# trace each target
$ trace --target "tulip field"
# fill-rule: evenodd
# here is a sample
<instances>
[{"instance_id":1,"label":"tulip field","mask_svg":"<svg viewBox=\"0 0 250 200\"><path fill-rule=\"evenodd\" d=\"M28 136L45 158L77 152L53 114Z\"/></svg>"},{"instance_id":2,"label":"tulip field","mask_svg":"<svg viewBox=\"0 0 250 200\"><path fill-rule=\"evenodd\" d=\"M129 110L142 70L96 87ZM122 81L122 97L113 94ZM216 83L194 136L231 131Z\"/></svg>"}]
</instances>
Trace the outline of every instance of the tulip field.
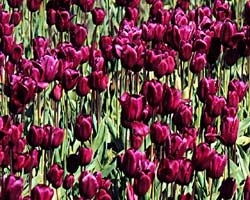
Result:
<instances>
[{"instance_id":1,"label":"tulip field","mask_svg":"<svg viewBox=\"0 0 250 200\"><path fill-rule=\"evenodd\" d=\"M0 0L0 200L167 200L250 200L250 0L113 0Z\"/></svg>"}]
</instances>

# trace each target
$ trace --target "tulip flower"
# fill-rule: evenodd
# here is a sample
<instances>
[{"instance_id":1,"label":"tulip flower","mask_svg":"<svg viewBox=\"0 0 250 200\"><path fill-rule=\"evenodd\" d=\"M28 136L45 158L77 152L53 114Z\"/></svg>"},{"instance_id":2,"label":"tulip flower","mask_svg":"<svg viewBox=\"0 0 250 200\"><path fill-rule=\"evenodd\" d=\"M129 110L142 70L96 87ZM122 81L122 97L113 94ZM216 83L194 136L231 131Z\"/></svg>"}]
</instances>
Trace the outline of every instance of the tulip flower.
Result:
<instances>
[{"instance_id":1,"label":"tulip flower","mask_svg":"<svg viewBox=\"0 0 250 200\"><path fill-rule=\"evenodd\" d=\"M43 139L45 132L43 128L38 126L32 125L29 130L29 132L27 138L28 143L33 147L37 147L41 145L43 141Z\"/></svg>"},{"instance_id":2,"label":"tulip flower","mask_svg":"<svg viewBox=\"0 0 250 200\"><path fill-rule=\"evenodd\" d=\"M74 3L80 7L83 12L88 12L92 10L95 2L94 0L86 0L88 1L84 0L75 0Z\"/></svg>"},{"instance_id":3,"label":"tulip flower","mask_svg":"<svg viewBox=\"0 0 250 200\"><path fill-rule=\"evenodd\" d=\"M133 177L135 176L137 163L136 162L136 157L134 151L131 149L130 149L126 151L122 158L122 162L121 165L123 166L121 166L124 173L127 177Z\"/></svg>"},{"instance_id":4,"label":"tulip flower","mask_svg":"<svg viewBox=\"0 0 250 200\"><path fill-rule=\"evenodd\" d=\"M35 37L33 40L33 45L34 59L37 60L35 59L39 59L43 56L45 56L46 51L47 53L49 42L49 40L43 37Z\"/></svg>"},{"instance_id":5,"label":"tulip flower","mask_svg":"<svg viewBox=\"0 0 250 200\"><path fill-rule=\"evenodd\" d=\"M82 147L78 149L78 161L80 166L84 166L88 165L91 162L93 153L92 148L86 148Z\"/></svg>"},{"instance_id":6,"label":"tulip flower","mask_svg":"<svg viewBox=\"0 0 250 200\"><path fill-rule=\"evenodd\" d=\"M239 97L239 101L240 103L243 99L246 93L248 87L248 83L244 83L243 81L237 80L231 80L229 83L229 88L228 86L229 91L233 91L237 92L237 93Z\"/></svg>"},{"instance_id":7,"label":"tulip flower","mask_svg":"<svg viewBox=\"0 0 250 200\"><path fill-rule=\"evenodd\" d=\"M221 135L219 137L220 141L226 146L230 146L234 145L237 139L239 125L239 121L237 117L229 117L225 116L222 118L221 125Z\"/></svg>"},{"instance_id":8,"label":"tulip flower","mask_svg":"<svg viewBox=\"0 0 250 200\"><path fill-rule=\"evenodd\" d=\"M163 113L169 114L174 112L177 108L181 102L181 91L173 87L170 87L166 84L164 84L163 89L163 99L162 103L163 107Z\"/></svg>"},{"instance_id":9,"label":"tulip flower","mask_svg":"<svg viewBox=\"0 0 250 200\"><path fill-rule=\"evenodd\" d=\"M85 198L92 199L97 193L97 191L99 187L96 177L92 174L87 171L83 171L79 177L79 191L81 196Z\"/></svg>"},{"instance_id":10,"label":"tulip flower","mask_svg":"<svg viewBox=\"0 0 250 200\"><path fill-rule=\"evenodd\" d=\"M228 177L227 179L223 180L223 181L219 189L220 193L219 195L219 199L231 199L233 196L235 192L237 187L236 180L233 178Z\"/></svg>"},{"instance_id":11,"label":"tulip flower","mask_svg":"<svg viewBox=\"0 0 250 200\"><path fill-rule=\"evenodd\" d=\"M86 39L87 37L87 30L83 25L77 24L71 24L70 29L70 40L73 45L77 47L81 47Z\"/></svg>"},{"instance_id":12,"label":"tulip flower","mask_svg":"<svg viewBox=\"0 0 250 200\"><path fill-rule=\"evenodd\" d=\"M134 193L139 196L142 196L146 194L149 189L151 184L151 180L149 176L143 173L142 174L135 178L134 181L133 190L134 188Z\"/></svg>"},{"instance_id":13,"label":"tulip flower","mask_svg":"<svg viewBox=\"0 0 250 200\"><path fill-rule=\"evenodd\" d=\"M173 123L177 126L177 130L178 128L179 130L184 127L189 127L192 121L192 113L193 109L192 106L182 103L177 107L177 108L175 112L174 111L173 119Z\"/></svg>"},{"instance_id":14,"label":"tulip flower","mask_svg":"<svg viewBox=\"0 0 250 200\"><path fill-rule=\"evenodd\" d=\"M62 94L62 85L60 84L55 84L50 94L50 96L53 100L57 102L61 100Z\"/></svg>"},{"instance_id":15,"label":"tulip flower","mask_svg":"<svg viewBox=\"0 0 250 200\"><path fill-rule=\"evenodd\" d=\"M57 189L58 188L63 184L63 176L64 170L57 165L59 164L53 164L50 168L49 173L48 171L47 177L48 181L52 184L53 187Z\"/></svg>"},{"instance_id":16,"label":"tulip flower","mask_svg":"<svg viewBox=\"0 0 250 200\"><path fill-rule=\"evenodd\" d=\"M70 27L70 13L66 10L62 9L58 9L60 10L57 10L56 15L56 22L55 24L58 31L63 32L68 31Z\"/></svg>"},{"instance_id":17,"label":"tulip flower","mask_svg":"<svg viewBox=\"0 0 250 200\"><path fill-rule=\"evenodd\" d=\"M211 162L210 163L208 170L207 168L207 173L208 177L212 178L213 179L217 179L221 177L223 175L227 160L227 156L225 155L226 156L219 155L221 154L216 153L213 158Z\"/></svg>"},{"instance_id":18,"label":"tulip flower","mask_svg":"<svg viewBox=\"0 0 250 200\"><path fill-rule=\"evenodd\" d=\"M209 145L210 144L216 141L217 133L217 128L210 125L209 124L206 128L205 133L205 143L206 141Z\"/></svg>"},{"instance_id":19,"label":"tulip flower","mask_svg":"<svg viewBox=\"0 0 250 200\"><path fill-rule=\"evenodd\" d=\"M203 70L206 66L207 62L206 59L206 55L201 53L195 52L190 65L190 71L197 74Z\"/></svg>"},{"instance_id":20,"label":"tulip flower","mask_svg":"<svg viewBox=\"0 0 250 200\"><path fill-rule=\"evenodd\" d=\"M162 182L171 183L175 181L177 177L179 170L179 162L176 160L170 160L167 158L166 158L162 160L161 161L158 168L157 175L158 179Z\"/></svg>"},{"instance_id":21,"label":"tulip flower","mask_svg":"<svg viewBox=\"0 0 250 200\"><path fill-rule=\"evenodd\" d=\"M151 125L150 132L150 137L152 142L157 144L161 144L165 143L170 136L170 129L168 125L163 123L161 123L158 121L159 122L155 122Z\"/></svg>"},{"instance_id":22,"label":"tulip flower","mask_svg":"<svg viewBox=\"0 0 250 200\"><path fill-rule=\"evenodd\" d=\"M250 16L249 18L250 14L250 3L248 0L245 4L244 13L243 12L244 16L244 20L247 25L250 25Z\"/></svg>"},{"instance_id":23,"label":"tulip flower","mask_svg":"<svg viewBox=\"0 0 250 200\"><path fill-rule=\"evenodd\" d=\"M175 159L179 159L183 157L184 153L187 151L188 145L188 141L180 135L176 133L170 135L170 142L171 143L167 144L166 154L170 157Z\"/></svg>"},{"instance_id":24,"label":"tulip flower","mask_svg":"<svg viewBox=\"0 0 250 200\"><path fill-rule=\"evenodd\" d=\"M78 170L79 164L79 160L77 155L75 154L70 154L67 158L67 162L66 160L67 165L66 167L68 172L72 174L76 172Z\"/></svg>"},{"instance_id":25,"label":"tulip flower","mask_svg":"<svg viewBox=\"0 0 250 200\"><path fill-rule=\"evenodd\" d=\"M74 130L74 134L75 138L82 142L88 140L90 138L92 130L92 120L91 116L86 116L80 115L76 117L76 121Z\"/></svg>"},{"instance_id":26,"label":"tulip flower","mask_svg":"<svg viewBox=\"0 0 250 200\"><path fill-rule=\"evenodd\" d=\"M13 8L18 8L22 5L23 1L24 0L9 0L7 1L10 7Z\"/></svg>"},{"instance_id":27,"label":"tulip flower","mask_svg":"<svg viewBox=\"0 0 250 200\"><path fill-rule=\"evenodd\" d=\"M64 138L64 129L58 127L54 127L56 128L53 128L50 136L50 144L51 148L55 148L59 147L62 143Z\"/></svg>"},{"instance_id":28,"label":"tulip flower","mask_svg":"<svg viewBox=\"0 0 250 200\"><path fill-rule=\"evenodd\" d=\"M62 81L62 85L64 89L68 91L69 90L73 89L76 84L78 80L79 74L80 74L79 71L71 69L66 69L63 73Z\"/></svg>"},{"instance_id":29,"label":"tulip flower","mask_svg":"<svg viewBox=\"0 0 250 200\"><path fill-rule=\"evenodd\" d=\"M215 95L214 96L210 95L209 95L206 102L206 111L208 112L209 116L214 117L219 117L217 116L221 115L223 107L226 105L226 101L224 97L219 97Z\"/></svg>"},{"instance_id":30,"label":"tulip flower","mask_svg":"<svg viewBox=\"0 0 250 200\"><path fill-rule=\"evenodd\" d=\"M42 2L44 0L27 0L27 6L30 12L35 12L39 10Z\"/></svg>"},{"instance_id":31,"label":"tulip flower","mask_svg":"<svg viewBox=\"0 0 250 200\"><path fill-rule=\"evenodd\" d=\"M179 171L177 175L176 183L180 184L181 185L187 185L191 182L193 174L193 168L191 160L185 158L180 160L179 161Z\"/></svg>"},{"instance_id":32,"label":"tulip flower","mask_svg":"<svg viewBox=\"0 0 250 200\"><path fill-rule=\"evenodd\" d=\"M192 158L192 161L194 169L198 171L202 171L208 168L213 158L216 153L216 151L211 149L210 148L207 143L200 143L196 148Z\"/></svg>"},{"instance_id":33,"label":"tulip flower","mask_svg":"<svg viewBox=\"0 0 250 200\"><path fill-rule=\"evenodd\" d=\"M103 24L105 16L106 16L106 12L101 8L95 8L91 11L93 23L96 25L100 25Z\"/></svg>"},{"instance_id":34,"label":"tulip flower","mask_svg":"<svg viewBox=\"0 0 250 200\"><path fill-rule=\"evenodd\" d=\"M89 77L88 79L88 77L80 76L77 83L76 89L76 93L80 96L85 96L90 92L90 88L88 84Z\"/></svg>"},{"instance_id":35,"label":"tulip flower","mask_svg":"<svg viewBox=\"0 0 250 200\"><path fill-rule=\"evenodd\" d=\"M74 183L75 180L73 175L71 174L67 174L65 178L64 179L63 184L63 188L67 190L73 187Z\"/></svg>"},{"instance_id":36,"label":"tulip flower","mask_svg":"<svg viewBox=\"0 0 250 200\"><path fill-rule=\"evenodd\" d=\"M17 26L20 22L22 17L22 13L19 11L14 11L11 16L11 23L15 26Z\"/></svg>"},{"instance_id":37,"label":"tulip flower","mask_svg":"<svg viewBox=\"0 0 250 200\"><path fill-rule=\"evenodd\" d=\"M23 187L24 189L23 183L23 179L14 175L9 175L8 177L4 177L3 183L3 187L1 193L2 191L1 195L2 199L14 200L21 199L22 197Z\"/></svg>"},{"instance_id":38,"label":"tulip flower","mask_svg":"<svg viewBox=\"0 0 250 200\"><path fill-rule=\"evenodd\" d=\"M100 92L105 91L103 90L107 89L109 80L108 78L108 74L106 74L101 70L99 71L95 71L90 74L89 78L88 83L91 89L96 90L98 90Z\"/></svg>"},{"instance_id":39,"label":"tulip flower","mask_svg":"<svg viewBox=\"0 0 250 200\"><path fill-rule=\"evenodd\" d=\"M57 11L54 9L51 8L47 10L47 20L46 21L49 26L51 26L55 24L56 24L56 19Z\"/></svg>"},{"instance_id":40,"label":"tulip flower","mask_svg":"<svg viewBox=\"0 0 250 200\"><path fill-rule=\"evenodd\" d=\"M41 184L36 185L32 190L31 193L31 199L34 200L42 200L46 199L48 200L52 200L54 194L54 190L48 186Z\"/></svg>"}]
</instances>

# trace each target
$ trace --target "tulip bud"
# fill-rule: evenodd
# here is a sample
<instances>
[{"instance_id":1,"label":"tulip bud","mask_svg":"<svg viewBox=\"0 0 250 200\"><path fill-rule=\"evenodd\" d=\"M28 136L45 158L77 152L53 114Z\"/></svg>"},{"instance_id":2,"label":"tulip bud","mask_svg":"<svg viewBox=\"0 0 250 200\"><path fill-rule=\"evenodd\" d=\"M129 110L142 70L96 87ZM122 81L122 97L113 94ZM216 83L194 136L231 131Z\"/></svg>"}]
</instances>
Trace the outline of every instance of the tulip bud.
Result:
<instances>
[{"instance_id":1,"label":"tulip bud","mask_svg":"<svg viewBox=\"0 0 250 200\"><path fill-rule=\"evenodd\" d=\"M43 141L43 139L45 132L43 128L38 126L32 125L30 128L27 138L28 143L33 147L37 147L41 145Z\"/></svg>"},{"instance_id":2,"label":"tulip bud","mask_svg":"<svg viewBox=\"0 0 250 200\"><path fill-rule=\"evenodd\" d=\"M187 61L191 58L192 52L192 46L191 44L187 42L181 41L179 47L180 59L183 61Z\"/></svg>"},{"instance_id":3,"label":"tulip bud","mask_svg":"<svg viewBox=\"0 0 250 200\"><path fill-rule=\"evenodd\" d=\"M170 136L170 129L168 125L166 124L164 124L159 122L155 122L151 125L150 132L150 137L152 142L157 144L161 144L165 143Z\"/></svg>"},{"instance_id":4,"label":"tulip bud","mask_svg":"<svg viewBox=\"0 0 250 200\"><path fill-rule=\"evenodd\" d=\"M67 165L67 171L72 174L76 172L78 170L79 164L79 160L77 155L75 154L70 154L67 158L67 163L66 161Z\"/></svg>"},{"instance_id":5,"label":"tulip bud","mask_svg":"<svg viewBox=\"0 0 250 200\"><path fill-rule=\"evenodd\" d=\"M228 177L227 179L223 180L223 181L219 189L220 192L219 199L231 199L233 196L235 192L237 187L236 180L233 178Z\"/></svg>"},{"instance_id":6,"label":"tulip bud","mask_svg":"<svg viewBox=\"0 0 250 200\"><path fill-rule=\"evenodd\" d=\"M88 82L89 78L88 77L80 76L77 83L76 89L76 93L80 96L83 97L81 96L86 96L90 91L90 86L89 88Z\"/></svg>"},{"instance_id":7,"label":"tulip bud","mask_svg":"<svg viewBox=\"0 0 250 200\"><path fill-rule=\"evenodd\" d=\"M100 25L103 24L105 16L106 16L106 12L101 8L96 8L91 11L93 23L96 25Z\"/></svg>"},{"instance_id":8,"label":"tulip bud","mask_svg":"<svg viewBox=\"0 0 250 200\"><path fill-rule=\"evenodd\" d=\"M181 137L179 134L175 133L170 135L170 142L167 147L166 152L166 154L170 156L172 158L178 159L182 158L184 154L187 150L188 146L187 140L186 139Z\"/></svg>"},{"instance_id":9,"label":"tulip bud","mask_svg":"<svg viewBox=\"0 0 250 200\"><path fill-rule=\"evenodd\" d=\"M217 128L210 125L209 124L206 128L205 133L205 143L206 141L209 145L210 144L216 141L217 133Z\"/></svg>"},{"instance_id":10,"label":"tulip bud","mask_svg":"<svg viewBox=\"0 0 250 200\"><path fill-rule=\"evenodd\" d=\"M127 177L131 177L131 178L135 176L137 163L135 154L133 150L132 149L128 149L130 150L127 150L123 156L121 166L124 173Z\"/></svg>"},{"instance_id":11,"label":"tulip bud","mask_svg":"<svg viewBox=\"0 0 250 200\"><path fill-rule=\"evenodd\" d=\"M50 40L43 38L45 37L35 37L33 40L33 45L34 57L35 61L36 59L40 59L43 55L44 56L48 49L49 41ZM49 56L49 58L51 57L53 56Z\"/></svg>"},{"instance_id":12,"label":"tulip bud","mask_svg":"<svg viewBox=\"0 0 250 200\"><path fill-rule=\"evenodd\" d=\"M211 96L208 96L206 103L206 110L211 117L219 117L217 116L221 115L223 107L226 105L226 102L224 97L219 97L215 95L214 96L210 95Z\"/></svg>"},{"instance_id":13,"label":"tulip bud","mask_svg":"<svg viewBox=\"0 0 250 200\"><path fill-rule=\"evenodd\" d=\"M53 127L50 137L50 144L51 148L55 148L59 147L62 143L64 138L64 130L62 128L56 127L54 129Z\"/></svg>"},{"instance_id":14,"label":"tulip bud","mask_svg":"<svg viewBox=\"0 0 250 200\"><path fill-rule=\"evenodd\" d=\"M75 0L75 4L79 6L83 12L88 12L92 10L95 2L94 0L86 0L88 1L84 0Z\"/></svg>"},{"instance_id":15,"label":"tulip bud","mask_svg":"<svg viewBox=\"0 0 250 200\"><path fill-rule=\"evenodd\" d=\"M80 115L76 117L76 121L74 130L74 134L75 138L79 140L80 141L84 142L84 141L88 140L91 135L92 129L92 120L91 116L86 116Z\"/></svg>"},{"instance_id":16,"label":"tulip bud","mask_svg":"<svg viewBox=\"0 0 250 200\"><path fill-rule=\"evenodd\" d=\"M46 21L49 26L51 26L55 24L56 24L56 19L57 11L54 9L51 8L47 10L47 20Z\"/></svg>"},{"instance_id":17,"label":"tulip bud","mask_svg":"<svg viewBox=\"0 0 250 200\"><path fill-rule=\"evenodd\" d=\"M50 94L50 98L51 98L55 101L57 102L60 101L60 100L62 96L62 85L60 84L55 84Z\"/></svg>"},{"instance_id":18,"label":"tulip bud","mask_svg":"<svg viewBox=\"0 0 250 200\"><path fill-rule=\"evenodd\" d=\"M34 200L44 200L44 199L48 200L52 200L54 194L54 190L48 186L40 184L37 185L32 189L31 194L31 199Z\"/></svg>"},{"instance_id":19,"label":"tulip bud","mask_svg":"<svg viewBox=\"0 0 250 200\"><path fill-rule=\"evenodd\" d=\"M122 49L121 60L122 67L124 67L126 69L132 69L135 65L137 61L138 57L136 50L132 46L128 45L124 45Z\"/></svg>"},{"instance_id":20,"label":"tulip bud","mask_svg":"<svg viewBox=\"0 0 250 200\"><path fill-rule=\"evenodd\" d=\"M225 155L226 156L219 155L221 154L216 153L213 158L211 162L210 163L208 170L207 168L207 173L208 177L212 178L213 179L217 179L221 177L223 175L227 160L227 156Z\"/></svg>"},{"instance_id":21,"label":"tulip bud","mask_svg":"<svg viewBox=\"0 0 250 200\"><path fill-rule=\"evenodd\" d=\"M202 171L208 168L213 158L216 153L216 151L215 150L211 150L207 143L200 143L196 148L194 153L193 154L192 161L194 169L198 171Z\"/></svg>"},{"instance_id":22,"label":"tulip bud","mask_svg":"<svg viewBox=\"0 0 250 200\"><path fill-rule=\"evenodd\" d=\"M219 136L220 141L226 146L230 146L234 145L237 139L239 125L239 121L237 117L229 117L225 116L222 118L221 125L221 136Z\"/></svg>"},{"instance_id":23,"label":"tulip bud","mask_svg":"<svg viewBox=\"0 0 250 200\"><path fill-rule=\"evenodd\" d=\"M140 135L134 134L129 135L131 136L131 147L136 150L138 150L141 146L143 141L143 137Z\"/></svg>"},{"instance_id":24,"label":"tulip bud","mask_svg":"<svg viewBox=\"0 0 250 200\"><path fill-rule=\"evenodd\" d=\"M107 73L106 75L102 70L98 71L95 71L90 74L88 82L91 89L96 90L98 90L100 92L105 91L103 90L107 89L109 80L108 77Z\"/></svg>"},{"instance_id":25,"label":"tulip bud","mask_svg":"<svg viewBox=\"0 0 250 200\"><path fill-rule=\"evenodd\" d=\"M86 148L82 147L78 149L78 159L79 163L81 166L85 166L89 164L91 162L93 153L92 148Z\"/></svg>"},{"instance_id":26,"label":"tulip bud","mask_svg":"<svg viewBox=\"0 0 250 200\"><path fill-rule=\"evenodd\" d=\"M59 32L64 32L69 30L70 26L70 14L67 10L59 9L58 11L57 9L56 16L56 24L55 22L56 27Z\"/></svg>"},{"instance_id":27,"label":"tulip bud","mask_svg":"<svg viewBox=\"0 0 250 200\"><path fill-rule=\"evenodd\" d=\"M87 37L87 29L83 26L79 24L72 24L70 27L70 40L73 45L77 47L81 47L86 39Z\"/></svg>"},{"instance_id":28,"label":"tulip bud","mask_svg":"<svg viewBox=\"0 0 250 200\"><path fill-rule=\"evenodd\" d=\"M75 179L74 181L74 175L70 174L67 174L65 178L64 179L63 184L63 188L67 190L73 187Z\"/></svg>"},{"instance_id":29,"label":"tulip bud","mask_svg":"<svg viewBox=\"0 0 250 200\"><path fill-rule=\"evenodd\" d=\"M59 164L55 164L51 166L49 171L47 175L48 180L52 185L53 187L57 189L58 188L62 185L63 181L63 176L64 170L57 165Z\"/></svg>"},{"instance_id":30,"label":"tulip bud","mask_svg":"<svg viewBox=\"0 0 250 200\"><path fill-rule=\"evenodd\" d=\"M162 182L171 183L175 181L177 177L179 170L179 162L176 160L170 160L167 158L166 158L162 160L161 161L158 168L157 175L158 179Z\"/></svg>"},{"instance_id":31,"label":"tulip bud","mask_svg":"<svg viewBox=\"0 0 250 200\"><path fill-rule=\"evenodd\" d=\"M92 174L87 171L83 171L85 172L82 172L78 180L79 180L79 191L81 196L85 198L92 199L97 193L97 191L99 187L96 177Z\"/></svg>"},{"instance_id":32,"label":"tulip bud","mask_svg":"<svg viewBox=\"0 0 250 200\"><path fill-rule=\"evenodd\" d=\"M160 78L164 76L165 75L169 75L173 73L175 68L175 62L174 58L171 55L167 55L169 56L164 57L160 62L158 66L153 69L154 73L157 78Z\"/></svg>"},{"instance_id":33,"label":"tulip bud","mask_svg":"<svg viewBox=\"0 0 250 200\"><path fill-rule=\"evenodd\" d=\"M11 23L15 26L16 26L20 23L22 15L23 14L19 11L14 11L11 16Z\"/></svg>"}]
</instances>

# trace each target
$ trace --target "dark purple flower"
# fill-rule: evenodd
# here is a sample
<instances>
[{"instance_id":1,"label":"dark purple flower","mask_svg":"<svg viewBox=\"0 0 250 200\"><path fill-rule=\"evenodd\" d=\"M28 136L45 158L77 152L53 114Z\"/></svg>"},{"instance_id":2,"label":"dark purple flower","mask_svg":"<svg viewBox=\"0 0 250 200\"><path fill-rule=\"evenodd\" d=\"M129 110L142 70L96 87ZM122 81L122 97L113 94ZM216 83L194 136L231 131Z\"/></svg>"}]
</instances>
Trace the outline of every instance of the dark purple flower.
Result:
<instances>
[{"instance_id":1,"label":"dark purple flower","mask_svg":"<svg viewBox=\"0 0 250 200\"><path fill-rule=\"evenodd\" d=\"M227 179L223 180L223 181L219 189L220 193L219 198L222 199L231 199L233 196L237 188L236 180L233 178L228 177Z\"/></svg>"},{"instance_id":2,"label":"dark purple flower","mask_svg":"<svg viewBox=\"0 0 250 200\"><path fill-rule=\"evenodd\" d=\"M11 23L15 26L17 26L20 22L22 17L22 13L19 11L14 11L11 16Z\"/></svg>"},{"instance_id":3,"label":"dark purple flower","mask_svg":"<svg viewBox=\"0 0 250 200\"><path fill-rule=\"evenodd\" d=\"M68 91L69 90L73 89L76 84L78 80L79 74L80 74L78 70L68 69L66 69L63 74L62 79L62 85L64 89Z\"/></svg>"},{"instance_id":4,"label":"dark purple flower","mask_svg":"<svg viewBox=\"0 0 250 200\"><path fill-rule=\"evenodd\" d=\"M87 30L83 25L77 24L71 24L70 29L70 40L73 45L77 47L81 47L86 39L87 37Z\"/></svg>"},{"instance_id":5,"label":"dark purple flower","mask_svg":"<svg viewBox=\"0 0 250 200\"><path fill-rule=\"evenodd\" d=\"M179 160L179 168L177 176L176 183L180 184L181 185L187 185L191 182L194 170L193 169L192 163L191 160L184 158L183 158Z\"/></svg>"},{"instance_id":6,"label":"dark purple flower","mask_svg":"<svg viewBox=\"0 0 250 200\"><path fill-rule=\"evenodd\" d=\"M63 188L67 190L73 187L75 179L74 180L74 175L70 174L69 175L68 173L64 179L63 184Z\"/></svg>"},{"instance_id":7,"label":"dark purple flower","mask_svg":"<svg viewBox=\"0 0 250 200\"><path fill-rule=\"evenodd\" d=\"M74 131L74 135L76 139L83 142L89 139L91 135L92 129L92 120L91 116L87 116L79 115L76 117L76 121Z\"/></svg>"},{"instance_id":8,"label":"dark purple flower","mask_svg":"<svg viewBox=\"0 0 250 200\"><path fill-rule=\"evenodd\" d=\"M135 178L134 181L133 190L134 188L134 193L139 196L142 196L146 194L149 189L151 184L151 180L149 176L146 174L142 172L140 176Z\"/></svg>"},{"instance_id":9,"label":"dark purple flower","mask_svg":"<svg viewBox=\"0 0 250 200\"><path fill-rule=\"evenodd\" d=\"M221 177L223 175L227 160L227 156L225 155L223 156L217 153L216 153L213 158L207 170L207 176L213 179L217 179Z\"/></svg>"},{"instance_id":10,"label":"dark purple flower","mask_svg":"<svg viewBox=\"0 0 250 200\"><path fill-rule=\"evenodd\" d=\"M237 93L239 97L239 98L240 103L243 99L246 93L248 87L248 83L244 83L243 81L239 80L231 80L229 84L229 88L228 86L229 91L233 91L237 92Z\"/></svg>"},{"instance_id":11,"label":"dark purple flower","mask_svg":"<svg viewBox=\"0 0 250 200\"><path fill-rule=\"evenodd\" d=\"M53 164L50 168L50 169L47 175L48 180L52 185L53 187L57 189L58 188L62 185L63 181L63 175L64 171L60 166L59 168L58 164Z\"/></svg>"},{"instance_id":12,"label":"dark purple flower","mask_svg":"<svg viewBox=\"0 0 250 200\"><path fill-rule=\"evenodd\" d=\"M22 194L24 186L23 185L23 179L21 177L17 177L14 175L10 175L7 177L1 177L4 178L3 182L3 186L1 195L2 199L14 200L18 200L22 198Z\"/></svg>"},{"instance_id":13,"label":"dark purple flower","mask_svg":"<svg viewBox=\"0 0 250 200\"><path fill-rule=\"evenodd\" d=\"M60 9L56 11L56 22L55 24L58 31L63 32L68 31L70 27L70 13L66 10Z\"/></svg>"},{"instance_id":14,"label":"dark purple flower","mask_svg":"<svg viewBox=\"0 0 250 200\"><path fill-rule=\"evenodd\" d=\"M215 95L209 95L206 101L206 110L211 117L219 117L217 116L221 115L223 107L226 105L226 101L224 97L219 97Z\"/></svg>"},{"instance_id":15,"label":"dark purple flower","mask_svg":"<svg viewBox=\"0 0 250 200\"><path fill-rule=\"evenodd\" d=\"M55 101L60 101L62 96L62 90L63 92L62 87L62 85L60 84L55 84L50 94L50 97Z\"/></svg>"},{"instance_id":16,"label":"dark purple flower","mask_svg":"<svg viewBox=\"0 0 250 200\"><path fill-rule=\"evenodd\" d=\"M11 8L19 8L22 4L23 0L8 0L8 3Z\"/></svg>"},{"instance_id":17,"label":"dark purple flower","mask_svg":"<svg viewBox=\"0 0 250 200\"><path fill-rule=\"evenodd\" d=\"M103 90L107 89L109 80L108 75L109 74L104 73L101 69L100 71L96 71L92 72L89 76L89 80L88 81L90 88L94 90L98 90L100 92L105 91Z\"/></svg>"},{"instance_id":18,"label":"dark purple flower","mask_svg":"<svg viewBox=\"0 0 250 200\"><path fill-rule=\"evenodd\" d=\"M206 55L203 53L199 53L195 52L190 65L190 71L197 74L201 72L206 66L207 62L206 59Z\"/></svg>"},{"instance_id":19,"label":"dark purple flower","mask_svg":"<svg viewBox=\"0 0 250 200\"><path fill-rule=\"evenodd\" d=\"M82 147L78 149L78 159L79 165L84 166L88 165L91 162L93 153L92 148L86 148Z\"/></svg>"},{"instance_id":20,"label":"dark purple flower","mask_svg":"<svg viewBox=\"0 0 250 200\"><path fill-rule=\"evenodd\" d=\"M37 185L32 189L31 194L31 200L44 200L44 199L48 200L52 200L54 194L54 190L48 186L40 184Z\"/></svg>"},{"instance_id":21,"label":"dark purple flower","mask_svg":"<svg viewBox=\"0 0 250 200\"><path fill-rule=\"evenodd\" d=\"M170 129L168 125L160 122L158 121L159 122L155 122L151 125L150 130L150 137L152 142L157 144L161 144L165 143L170 136Z\"/></svg>"},{"instance_id":22,"label":"dark purple flower","mask_svg":"<svg viewBox=\"0 0 250 200\"><path fill-rule=\"evenodd\" d=\"M29 11L34 12L38 11L40 8L41 4L43 0L27 0L27 6L29 10Z\"/></svg>"},{"instance_id":23,"label":"dark purple flower","mask_svg":"<svg viewBox=\"0 0 250 200\"><path fill-rule=\"evenodd\" d=\"M245 200L249 200L250 198L250 176L247 176L244 186L244 190L243 188L244 194L244 198Z\"/></svg>"},{"instance_id":24,"label":"dark purple flower","mask_svg":"<svg viewBox=\"0 0 250 200\"><path fill-rule=\"evenodd\" d=\"M193 107L187 104L183 103L181 103L177 108L175 112L174 111L173 119L172 119L174 124L176 125L179 130L183 128L184 127L189 127L192 121L192 117Z\"/></svg>"},{"instance_id":25,"label":"dark purple flower","mask_svg":"<svg viewBox=\"0 0 250 200\"><path fill-rule=\"evenodd\" d=\"M204 77L199 83L198 87L197 94L201 102L205 103L205 102L209 95L215 95L218 89L219 82L215 82L215 80L210 78L208 78L208 79Z\"/></svg>"},{"instance_id":26,"label":"dark purple flower","mask_svg":"<svg viewBox=\"0 0 250 200\"><path fill-rule=\"evenodd\" d=\"M96 25L100 25L103 24L105 16L106 16L106 12L101 8L95 8L91 11L93 23Z\"/></svg>"},{"instance_id":27,"label":"dark purple flower","mask_svg":"<svg viewBox=\"0 0 250 200\"><path fill-rule=\"evenodd\" d=\"M157 175L158 179L162 182L171 183L175 181L177 177L179 170L179 164L178 160L171 160L167 158L166 158L162 160L161 161L158 168Z\"/></svg>"},{"instance_id":28,"label":"dark purple flower","mask_svg":"<svg viewBox=\"0 0 250 200\"><path fill-rule=\"evenodd\" d=\"M30 128L27 138L28 143L33 147L37 147L41 145L43 141L43 139L45 132L43 128L39 126L32 125Z\"/></svg>"}]
</instances>

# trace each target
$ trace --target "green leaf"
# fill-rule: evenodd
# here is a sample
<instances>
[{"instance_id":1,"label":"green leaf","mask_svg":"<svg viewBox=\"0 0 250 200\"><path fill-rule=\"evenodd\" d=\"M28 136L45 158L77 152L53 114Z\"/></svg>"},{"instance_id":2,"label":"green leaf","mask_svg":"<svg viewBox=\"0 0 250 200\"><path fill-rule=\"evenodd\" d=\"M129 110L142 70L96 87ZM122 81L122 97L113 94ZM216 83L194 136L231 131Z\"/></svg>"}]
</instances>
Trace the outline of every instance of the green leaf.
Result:
<instances>
[{"instance_id":1,"label":"green leaf","mask_svg":"<svg viewBox=\"0 0 250 200\"><path fill-rule=\"evenodd\" d=\"M250 117L245 119L241 121L240 122L238 131L238 135L240 136L243 135L245 129L249 128L250 126Z\"/></svg>"},{"instance_id":2,"label":"green leaf","mask_svg":"<svg viewBox=\"0 0 250 200\"><path fill-rule=\"evenodd\" d=\"M245 146L249 144L250 142L250 137L244 136L240 136L237 140L236 142L238 145Z\"/></svg>"},{"instance_id":3,"label":"green leaf","mask_svg":"<svg viewBox=\"0 0 250 200\"><path fill-rule=\"evenodd\" d=\"M236 146L237 150L237 156L238 154L237 158L239 159L239 164L241 169L244 176L245 177L250 174L249 169L250 164L249 160L249 156L247 156L247 155L244 151L241 146L238 145Z\"/></svg>"}]
</instances>

